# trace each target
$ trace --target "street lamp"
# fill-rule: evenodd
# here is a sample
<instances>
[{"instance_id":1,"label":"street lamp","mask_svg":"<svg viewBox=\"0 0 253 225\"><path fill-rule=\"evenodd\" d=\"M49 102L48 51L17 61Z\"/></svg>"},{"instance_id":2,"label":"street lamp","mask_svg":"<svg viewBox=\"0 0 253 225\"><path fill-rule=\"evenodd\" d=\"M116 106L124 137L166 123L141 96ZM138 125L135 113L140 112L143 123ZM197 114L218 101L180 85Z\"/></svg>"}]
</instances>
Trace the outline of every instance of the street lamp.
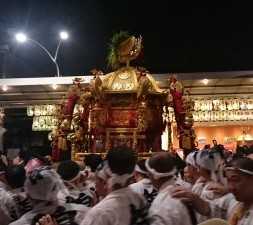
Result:
<instances>
[{"instance_id":1,"label":"street lamp","mask_svg":"<svg viewBox=\"0 0 253 225\"><path fill-rule=\"evenodd\" d=\"M57 58L60 45L62 40L66 40L68 37L68 33L64 31L61 31L59 37L60 35L60 37L55 53L54 58L47 49L41 44L33 39L27 37L24 33L20 33L16 34L16 39L21 43L23 43L28 40L37 45L45 51L53 62L55 64L57 72L57 77L60 77L60 73L59 68L57 61Z\"/></svg>"},{"instance_id":2,"label":"street lamp","mask_svg":"<svg viewBox=\"0 0 253 225\"><path fill-rule=\"evenodd\" d=\"M9 50L9 46L6 44L2 44L4 45L0 45L0 55L2 59L1 61L0 59L0 65L2 66L1 77L1 78L5 79L6 75L5 77L5 65L6 55ZM5 91L9 90L8 89L8 87L6 86L2 86L2 90Z\"/></svg>"}]
</instances>

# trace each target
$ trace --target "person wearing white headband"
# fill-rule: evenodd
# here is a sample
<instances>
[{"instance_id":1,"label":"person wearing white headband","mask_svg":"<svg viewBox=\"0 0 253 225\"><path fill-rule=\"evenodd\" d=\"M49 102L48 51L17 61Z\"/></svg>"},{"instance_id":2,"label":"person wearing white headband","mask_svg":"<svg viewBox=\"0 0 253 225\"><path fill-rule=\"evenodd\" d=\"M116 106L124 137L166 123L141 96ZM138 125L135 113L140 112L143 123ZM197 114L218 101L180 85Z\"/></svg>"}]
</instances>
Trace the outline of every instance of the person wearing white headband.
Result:
<instances>
[{"instance_id":1,"label":"person wearing white headband","mask_svg":"<svg viewBox=\"0 0 253 225\"><path fill-rule=\"evenodd\" d=\"M58 195L59 200L60 200L65 203L69 203L82 204L88 206L86 207L91 207L94 205L95 199L95 193L94 193L89 189L85 186L83 185L85 180L87 176L87 174L85 171L81 171L79 165L75 161L69 160L67 160L60 163L57 169L58 174L60 175L63 182L66 188L62 188Z\"/></svg>"},{"instance_id":2,"label":"person wearing white headband","mask_svg":"<svg viewBox=\"0 0 253 225\"><path fill-rule=\"evenodd\" d=\"M170 192L176 185L174 177L176 173L175 160L174 156L166 152L160 152L155 154L148 159L145 164L147 169L149 173L149 177L154 186L158 191L158 195L153 201L149 209L149 216L151 224L175 225L178 224L183 225L187 225L191 224L191 220L186 207L179 199L175 199L171 197Z\"/></svg>"},{"instance_id":3,"label":"person wearing white headband","mask_svg":"<svg viewBox=\"0 0 253 225\"><path fill-rule=\"evenodd\" d=\"M134 177L135 182L129 186L131 190L144 196L150 205L151 205L152 202L157 195L157 190L155 189L148 176L148 172L146 168L145 163L146 159L140 159L136 164L135 169L135 173Z\"/></svg>"},{"instance_id":4,"label":"person wearing white headband","mask_svg":"<svg viewBox=\"0 0 253 225\"><path fill-rule=\"evenodd\" d=\"M217 181L216 170L217 172L222 161L221 158L220 154L217 152L215 152L211 149L205 149L199 151L196 158L196 164L197 164L199 168L199 172L201 176L205 178L206 182L213 180L213 181Z\"/></svg>"},{"instance_id":5,"label":"person wearing white headband","mask_svg":"<svg viewBox=\"0 0 253 225\"><path fill-rule=\"evenodd\" d=\"M214 148L210 148L208 149L204 149L199 151L196 158L196 162L198 166L200 176L204 179L204 185L202 190L200 194L200 197L206 200L212 201L213 200L219 198L228 193L227 187L226 187L222 184L218 178L218 171L221 165L222 161L221 154L213 149ZM197 215L197 221L200 222L204 221L208 219L209 218L202 215L198 214ZM220 189L220 191L216 191L216 189Z\"/></svg>"},{"instance_id":6,"label":"person wearing white headband","mask_svg":"<svg viewBox=\"0 0 253 225\"><path fill-rule=\"evenodd\" d=\"M191 190L195 192L196 194L201 195L203 189L205 185L205 181L203 177L201 176L200 175L198 166L197 161L197 157L200 151L198 150L197 150L188 154L186 158L186 167L188 168L188 172L192 179L193 186L192 186Z\"/></svg>"},{"instance_id":7,"label":"person wearing white headband","mask_svg":"<svg viewBox=\"0 0 253 225\"><path fill-rule=\"evenodd\" d=\"M125 145L122 145L109 150L106 158L107 162L107 166L105 166L101 173L96 174L106 181L107 187L107 196L103 199L96 205L88 211L83 222L82 221L81 225L118 225L141 224L149 224L147 219L148 211L148 205L146 199L142 196L136 193L132 192L128 186L131 182L133 178L136 159L134 150L129 148Z\"/></svg>"},{"instance_id":8,"label":"person wearing white headband","mask_svg":"<svg viewBox=\"0 0 253 225\"><path fill-rule=\"evenodd\" d=\"M179 198L183 201L192 203L197 211L203 215L208 216L214 218L221 218L227 220L232 225L252 225L253 217L253 160L246 157L241 157L243 158L238 158L231 161L226 165L224 169L228 182L228 186L230 193L226 195L221 198L216 199L212 201L206 201L201 198L194 193L188 190L180 188L176 188L173 192L172 197Z\"/></svg>"},{"instance_id":9,"label":"person wearing white headband","mask_svg":"<svg viewBox=\"0 0 253 225\"><path fill-rule=\"evenodd\" d=\"M32 211L26 213L17 220L9 224L12 225L32 225L38 223L44 215L51 215L56 220L58 224L79 224L84 218L85 213L89 208L83 205L70 203L68 204L61 204L57 198L57 194L60 189L60 177L55 170L48 166L43 166L39 167L36 167L28 176L25 181L24 187L28 197L33 207Z\"/></svg>"},{"instance_id":10,"label":"person wearing white headband","mask_svg":"<svg viewBox=\"0 0 253 225\"><path fill-rule=\"evenodd\" d=\"M195 150L195 151L189 153L186 157L185 161L186 165L184 169L184 175L183 179L180 175L182 174L178 173L178 174L176 182L177 184L186 188L194 190L195 192L200 194L204 186L203 182L203 178L201 178L199 172L198 167L196 163L196 158L199 151Z\"/></svg>"}]
</instances>

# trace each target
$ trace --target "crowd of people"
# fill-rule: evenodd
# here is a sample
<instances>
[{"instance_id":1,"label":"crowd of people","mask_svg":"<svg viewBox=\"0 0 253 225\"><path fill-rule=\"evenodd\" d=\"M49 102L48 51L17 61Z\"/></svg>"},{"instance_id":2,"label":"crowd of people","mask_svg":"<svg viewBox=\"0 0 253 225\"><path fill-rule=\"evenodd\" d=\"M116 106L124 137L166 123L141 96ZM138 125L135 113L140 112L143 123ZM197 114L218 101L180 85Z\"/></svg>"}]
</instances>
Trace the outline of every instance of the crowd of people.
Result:
<instances>
[{"instance_id":1,"label":"crowd of people","mask_svg":"<svg viewBox=\"0 0 253 225\"><path fill-rule=\"evenodd\" d=\"M123 145L110 149L104 161L99 155L93 154L87 155L83 161L66 160L53 163L49 155L43 158L33 158L26 162L17 157L10 166L0 159L0 225L123 225L178 225L206 225L210 224L219 225L253 225L253 155L229 155L222 145L217 145L200 150L195 150L188 154L180 163L175 153L161 152L154 153L149 158L136 160L135 151Z\"/></svg>"}]
</instances>

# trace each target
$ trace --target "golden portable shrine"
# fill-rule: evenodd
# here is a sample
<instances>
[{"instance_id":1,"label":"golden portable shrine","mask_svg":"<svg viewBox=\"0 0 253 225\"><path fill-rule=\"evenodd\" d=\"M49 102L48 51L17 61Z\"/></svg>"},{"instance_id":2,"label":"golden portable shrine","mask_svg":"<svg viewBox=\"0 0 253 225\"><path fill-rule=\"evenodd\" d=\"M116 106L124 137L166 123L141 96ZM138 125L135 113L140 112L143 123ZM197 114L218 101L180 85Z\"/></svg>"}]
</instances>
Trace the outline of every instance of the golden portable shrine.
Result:
<instances>
[{"instance_id":1,"label":"golden portable shrine","mask_svg":"<svg viewBox=\"0 0 253 225\"><path fill-rule=\"evenodd\" d=\"M63 99L57 108L57 129L50 132L49 136L52 141L52 145L53 149L52 154L54 160L59 160L62 151L68 150L68 143L70 143L71 153L72 159L79 160L83 158L85 154L94 153L101 154L103 157L109 149L115 146L125 144L135 150L137 156L143 157L148 156L153 152L161 151L161 136L167 125L168 127L168 149L173 150L171 135L171 121L168 108L169 106L174 108L175 115L180 146L186 153L195 148L194 140L195 136L194 132L191 128L193 124L193 118L191 112L193 109L193 103L188 97L183 99L183 88L174 75L170 77L169 89L160 89L150 73L143 67L132 67L128 65L130 61L137 58L142 48L142 39L130 35L126 32L121 32L121 35L117 34L112 40L113 44L112 49L108 57L110 64L115 71L105 75L100 71L95 69L91 71L94 75L94 78L90 80L88 88L81 88L82 78L76 78L73 83L69 88L67 102Z\"/></svg>"}]
</instances>

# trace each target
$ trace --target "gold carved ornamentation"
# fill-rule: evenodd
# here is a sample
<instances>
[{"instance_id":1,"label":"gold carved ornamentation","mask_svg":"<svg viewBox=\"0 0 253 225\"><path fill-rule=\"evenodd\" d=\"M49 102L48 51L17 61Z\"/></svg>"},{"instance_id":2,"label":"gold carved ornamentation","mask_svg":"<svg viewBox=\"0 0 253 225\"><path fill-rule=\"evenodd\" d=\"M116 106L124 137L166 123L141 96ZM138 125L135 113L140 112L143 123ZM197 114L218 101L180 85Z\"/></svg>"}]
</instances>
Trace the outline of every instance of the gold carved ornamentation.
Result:
<instances>
[{"instance_id":1,"label":"gold carved ornamentation","mask_svg":"<svg viewBox=\"0 0 253 225\"><path fill-rule=\"evenodd\" d=\"M126 83L125 85L125 89L128 90L132 90L134 88L134 84L132 83Z\"/></svg>"},{"instance_id":2,"label":"gold carved ornamentation","mask_svg":"<svg viewBox=\"0 0 253 225\"><path fill-rule=\"evenodd\" d=\"M137 112L138 118L137 116L138 120L137 119L138 123L138 129L142 131L145 131L146 130L148 126L148 121L146 120L148 120L147 116L148 116L147 110L147 106L145 101L141 101L143 102L140 102L139 107Z\"/></svg>"},{"instance_id":3,"label":"gold carved ornamentation","mask_svg":"<svg viewBox=\"0 0 253 225\"><path fill-rule=\"evenodd\" d=\"M116 36L113 40L115 45L111 45L110 64L115 66L119 66L116 71L104 75L101 71L95 69L91 71L94 76L90 81L89 86L86 90L80 88L80 80L76 80L69 90L69 106L66 111L66 104L60 105L59 126L59 131L64 131L63 134L59 132L60 138L66 138L69 132L68 139L71 143L72 157L79 158L91 153L107 154L109 149L117 145L125 144L134 150L137 156L139 153L146 157L149 149L153 151L160 151L161 145L162 121L162 106L166 101L168 93L159 88L156 82L147 70L141 67L134 68L129 66L129 62L137 57L141 50L142 44L142 39L133 37L122 31L121 35ZM77 104L81 104L81 109L73 113L73 107ZM125 62L126 66L120 67ZM124 40L120 38L124 36Z\"/></svg>"},{"instance_id":4,"label":"gold carved ornamentation","mask_svg":"<svg viewBox=\"0 0 253 225\"><path fill-rule=\"evenodd\" d=\"M125 72L121 73L118 75L120 79L124 80L130 77L130 74L128 72Z\"/></svg>"},{"instance_id":5,"label":"gold carved ornamentation","mask_svg":"<svg viewBox=\"0 0 253 225\"><path fill-rule=\"evenodd\" d=\"M120 83L117 83L113 84L113 90L118 90L122 89L122 86L124 86Z\"/></svg>"}]
</instances>

